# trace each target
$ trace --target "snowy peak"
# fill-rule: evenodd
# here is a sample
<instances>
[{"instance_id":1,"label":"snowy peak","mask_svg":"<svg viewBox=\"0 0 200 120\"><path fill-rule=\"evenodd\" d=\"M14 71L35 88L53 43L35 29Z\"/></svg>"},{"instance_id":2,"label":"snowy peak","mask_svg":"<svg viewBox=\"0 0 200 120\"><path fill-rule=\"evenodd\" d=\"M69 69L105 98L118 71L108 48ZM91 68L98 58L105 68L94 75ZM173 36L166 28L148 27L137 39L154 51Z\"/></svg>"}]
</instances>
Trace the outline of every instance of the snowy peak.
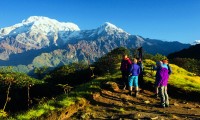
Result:
<instances>
[{"instance_id":1,"label":"snowy peak","mask_svg":"<svg viewBox=\"0 0 200 120\"><path fill-rule=\"evenodd\" d=\"M22 23L16 24L12 26L0 29L0 36L4 36L9 35L18 34L26 32L41 32L46 35L51 32L56 32L63 31L61 32L68 31L78 31L80 30L78 26L76 24L72 23L58 22L57 20L48 18L47 17L39 16L32 16L27 19L22 21Z\"/></svg>"},{"instance_id":2,"label":"snowy peak","mask_svg":"<svg viewBox=\"0 0 200 120\"><path fill-rule=\"evenodd\" d=\"M95 38L103 36L110 35L121 38L127 38L130 34L126 32L120 28L119 28L112 24L108 22L106 22L99 27L95 29L89 30L83 30L74 32L71 34L70 34L68 38L73 39L73 40L76 39L80 40L81 39Z\"/></svg>"},{"instance_id":3,"label":"snowy peak","mask_svg":"<svg viewBox=\"0 0 200 120\"><path fill-rule=\"evenodd\" d=\"M80 30L78 26L76 24L72 23L58 22L57 20L48 18L49 17L37 16L32 16L30 17L26 20L24 20L21 22L25 24L30 23L35 23L32 25L37 26L43 26L41 27L47 28L51 30L53 29L51 28L53 28L57 29L56 28L61 31L76 31Z\"/></svg>"},{"instance_id":4,"label":"snowy peak","mask_svg":"<svg viewBox=\"0 0 200 120\"><path fill-rule=\"evenodd\" d=\"M39 21L50 21L59 22L57 20L51 19L47 17L41 16L32 16L27 19L22 21L22 23L27 23Z\"/></svg>"},{"instance_id":5,"label":"snowy peak","mask_svg":"<svg viewBox=\"0 0 200 120\"><path fill-rule=\"evenodd\" d=\"M200 40L195 40L193 44L196 45L196 44L200 44Z\"/></svg>"},{"instance_id":6,"label":"snowy peak","mask_svg":"<svg viewBox=\"0 0 200 120\"><path fill-rule=\"evenodd\" d=\"M122 29L117 27L114 25L108 22L105 22L105 23L98 28L97 27L98 31L98 34L100 34L104 32L105 32L109 34L122 33L124 33L129 34L123 30Z\"/></svg>"},{"instance_id":7,"label":"snowy peak","mask_svg":"<svg viewBox=\"0 0 200 120\"><path fill-rule=\"evenodd\" d=\"M119 29L119 28L115 26L115 25L108 22L105 22L102 26L102 28L105 28L105 30L113 29L114 30ZM121 30L121 29L120 28L120 30Z\"/></svg>"},{"instance_id":8,"label":"snowy peak","mask_svg":"<svg viewBox=\"0 0 200 120\"><path fill-rule=\"evenodd\" d=\"M22 22L9 27L4 28L0 29L0 40L3 39L9 38L9 36L12 36L15 40L17 42L26 46L31 46L31 50L33 48L37 49L45 47L52 45L62 45L68 41L68 36L75 31L80 31L79 27L76 24L67 22L60 22L54 19L51 19L47 17L39 16L32 16L27 19L22 21Z\"/></svg>"}]
</instances>

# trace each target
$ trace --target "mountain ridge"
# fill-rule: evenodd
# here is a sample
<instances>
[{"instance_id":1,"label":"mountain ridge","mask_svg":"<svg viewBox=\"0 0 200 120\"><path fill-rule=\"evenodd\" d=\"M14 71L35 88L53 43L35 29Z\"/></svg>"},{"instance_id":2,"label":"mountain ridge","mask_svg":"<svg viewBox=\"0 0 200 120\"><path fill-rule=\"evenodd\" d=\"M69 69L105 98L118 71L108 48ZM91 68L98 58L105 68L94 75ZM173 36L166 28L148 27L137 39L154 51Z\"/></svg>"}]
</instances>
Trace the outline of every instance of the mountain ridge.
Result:
<instances>
[{"instance_id":1,"label":"mountain ridge","mask_svg":"<svg viewBox=\"0 0 200 120\"><path fill-rule=\"evenodd\" d=\"M106 22L99 27L95 29L87 30L81 30L76 24L72 23L66 24L50 18L39 16L33 16L16 25L18 26L25 24L22 29L17 29L14 25L12 32L3 28L0 31L0 65L4 65L6 60L7 65L12 65L12 63L17 63L14 65L27 65L41 67L46 65L50 67L55 67L64 64L68 64L72 62L85 61L95 62L99 58L105 54L118 47L134 48L143 47L145 51L149 53L154 54L158 53L166 55L172 52L187 48L191 45L178 42L169 42L160 40L145 38L141 36L137 35L132 35L128 33L122 29L112 24L113 23ZM15 28L19 31L23 32L18 34L14 29ZM30 56L35 56L27 58L27 57L29 55L25 53L30 53ZM21 58L17 57L20 53ZM32 26L34 28L32 32L31 30ZM4 34L11 32L11 34ZM51 22L45 22L49 20ZM61 28L57 27L61 25ZM28 59L29 62L25 61ZM12 62L17 61L19 62Z\"/></svg>"},{"instance_id":2,"label":"mountain ridge","mask_svg":"<svg viewBox=\"0 0 200 120\"><path fill-rule=\"evenodd\" d=\"M186 49L181 50L170 54L167 56L170 58L187 58L196 59L200 59L199 53L200 51L200 44L195 44L197 45L193 45Z\"/></svg>"}]
</instances>

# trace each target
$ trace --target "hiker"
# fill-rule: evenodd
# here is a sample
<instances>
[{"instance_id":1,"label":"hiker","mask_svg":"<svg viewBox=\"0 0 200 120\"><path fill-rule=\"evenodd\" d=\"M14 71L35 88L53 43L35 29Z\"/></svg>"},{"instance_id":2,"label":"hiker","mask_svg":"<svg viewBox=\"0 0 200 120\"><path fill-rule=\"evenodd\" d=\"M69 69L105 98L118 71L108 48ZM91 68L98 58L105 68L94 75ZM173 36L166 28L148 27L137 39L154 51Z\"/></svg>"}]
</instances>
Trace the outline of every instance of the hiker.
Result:
<instances>
[{"instance_id":1,"label":"hiker","mask_svg":"<svg viewBox=\"0 0 200 120\"><path fill-rule=\"evenodd\" d=\"M122 57L123 57L121 63L120 69L122 74L122 79L121 84L123 85L123 89L125 90L128 83L129 70L132 63L131 61L125 53Z\"/></svg>"},{"instance_id":2,"label":"hiker","mask_svg":"<svg viewBox=\"0 0 200 120\"><path fill-rule=\"evenodd\" d=\"M172 74L172 70L169 64L167 59L163 59L165 60L162 60L162 67L166 68L167 70L168 68L168 74L171 75ZM157 99L158 97L158 88L159 87L155 86L155 95L154 95ZM157 66L154 66L153 65L152 70L156 70L160 67Z\"/></svg>"},{"instance_id":3,"label":"hiker","mask_svg":"<svg viewBox=\"0 0 200 120\"><path fill-rule=\"evenodd\" d=\"M143 59L139 58L137 63L140 67L140 73L138 77L138 82L142 93L143 91L144 93L144 85L143 72L144 68L143 65L142 60Z\"/></svg>"},{"instance_id":4,"label":"hiker","mask_svg":"<svg viewBox=\"0 0 200 120\"><path fill-rule=\"evenodd\" d=\"M143 49L144 48L140 47L137 49L139 53L138 54L139 59L141 59L142 61L143 55L142 53Z\"/></svg>"},{"instance_id":5,"label":"hiker","mask_svg":"<svg viewBox=\"0 0 200 120\"><path fill-rule=\"evenodd\" d=\"M169 105L168 95L167 90L167 86L169 77L168 70L167 68L163 67L163 63L161 61L157 61L159 62L156 62L157 68L156 77L156 81L155 86L159 87L158 88L159 97L161 98L161 107L168 107Z\"/></svg>"},{"instance_id":6,"label":"hiker","mask_svg":"<svg viewBox=\"0 0 200 120\"><path fill-rule=\"evenodd\" d=\"M132 94L133 84L135 88L135 97L137 97L138 93L138 76L140 73L140 67L137 63L137 59L134 58L133 61L133 63L130 68L130 75L128 81L129 79L129 92L131 96Z\"/></svg>"},{"instance_id":7,"label":"hiker","mask_svg":"<svg viewBox=\"0 0 200 120\"><path fill-rule=\"evenodd\" d=\"M156 99L157 98L159 97L158 92L157 79L155 77L155 83L154 84L155 90L155 94L153 95ZM157 61L155 66L153 64L152 69L153 71L156 70L156 74L157 72L160 68L161 67L160 64L157 64L158 63ZM160 62L161 62L161 61L160 60Z\"/></svg>"}]
</instances>

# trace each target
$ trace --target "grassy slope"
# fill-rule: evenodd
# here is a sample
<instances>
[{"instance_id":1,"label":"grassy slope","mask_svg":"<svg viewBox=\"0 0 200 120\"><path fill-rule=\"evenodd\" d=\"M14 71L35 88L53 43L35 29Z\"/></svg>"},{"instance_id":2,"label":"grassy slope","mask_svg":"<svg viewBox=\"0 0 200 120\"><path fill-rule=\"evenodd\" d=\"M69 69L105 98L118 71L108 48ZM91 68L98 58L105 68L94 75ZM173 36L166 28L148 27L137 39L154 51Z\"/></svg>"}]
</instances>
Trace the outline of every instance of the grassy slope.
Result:
<instances>
[{"instance_id":1,"label":"grassy slope","mask_svg":"<svg viewBox=\"0 0 200 120\"><path fill-rule=\"evenodd\" d=\"M169 81L169 85L173 86L173 87L181 89L185 91L195 92L199 92L200 94L200 77L198 76L194 76L196 75L192 73L187 71L184 69L177 66L173 64L170 64L170 65L172 69L172 74L170 76ZM150 60L145 60L144 63L146 67L145 68L146 72L152 76L153 77L147 77L146 75L145 80L148 81L149 81L153 83L155 78L156 71L153 71L148 67L147 66L153 65L151 64L155 65L155 62L154 62Z\"/></svg>"},{"instance_id":2,"label":"grassy slope","mask_svg":"<svg viewBox=\"0 0 200 120\"><path fill-rule=\"evenodd\" d=\"M48 114L51 111L57 111L67 107L70 105L75 103L75 101L81 98L85 98L90 99L93 93L101 91L100 90L100 83L104 81L111 80L113 81L117 79L117 78L121 78L121 74L120 71L116 72L116 73L111 75L109 74L97 78L89 82L76 87L71 91L69 95L63 95L59 96L56 100L49 100L48 102L41 104L34 108L24 113L16 115L16 116L8 119L34 119L38 118L42 115ZM200 93L200 77L196 76L194 76L194 74L187 71L175 65L171 64L172 69L174 74L170 75L169 84L177 88L184 90L198 92ZM155 71L151 72L150 66L155 65L155 62L154 62L150 60L146 60L144 61L146 76L145 74L144 80L147 82L151 82L153 85L155 77ZM118 69L120 68L115 68Z\"/></svg>"}]
</instances>

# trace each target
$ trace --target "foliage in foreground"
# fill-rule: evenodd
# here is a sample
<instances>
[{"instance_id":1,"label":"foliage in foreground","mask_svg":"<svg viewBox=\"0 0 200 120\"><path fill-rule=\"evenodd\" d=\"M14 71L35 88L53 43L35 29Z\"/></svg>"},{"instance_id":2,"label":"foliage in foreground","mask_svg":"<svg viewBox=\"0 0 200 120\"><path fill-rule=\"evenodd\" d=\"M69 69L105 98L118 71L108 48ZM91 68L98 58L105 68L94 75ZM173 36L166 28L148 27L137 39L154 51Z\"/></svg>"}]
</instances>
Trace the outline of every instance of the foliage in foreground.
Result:
<instances>
[{"instance_id":1,"label":"foliage in foreground","mask_svg":"<svg viewBox=\"0 0 200 120\"><path fill-rule=\"evenodd\" d=\"M106 81L110 80L115 81L120 78L121 78L121 74L119 70L120 63L121 59L121 53L119 54L118 55L118 51L122 50L123 54L124 48L120 48L120 49L116 49L116 51L111 54L105 55L101 60L97 62L98 64L94 67L96 67L96 71L100 70L103 74L104 72L103 76L100 76L90 81L85 78L76 78L71 80L72 82L77 80L88 81L81 85L75 86L74 86L72 91L69 94L65 95L67 94L62 95L63 97L45 101L45 102L24 113L16 115L13 119L36 119L40 118L40 116L50 113L50 111L56 111L61 109L64 107L68 107L64 105L59 104L61 103L68 104L68 103L73 104L76 99L80 98L84 98L91 99L91 97L95 92L99 92L101 88L100 87L101 82L106 80ZM198 91L200 94L200 82L199 84L200 79L198 76L194 76L194 74L187 71L173 64L171 64L172 69L173 73L170 77L169 84L177 88L179 88L188 91ZM67 87L67 82L69 78L74 78L73 73L76 73L77 69L72 69L68 66L64 66L56 70L52 74L48 75L44 78L46 82L48 82L57 83L53 85L56 85L63 86L63 90L66 84ZM152 71L151 68L152 65L155 65L155 61L150 60L145 58L144 62L145 70L145 74L148 74L152 76L145 76L145 81L148 82L154 83L154 81L155 71ZM155 56L155 60L160 59L158 60L163 59L164 56L158 54L156 58ZM79 69L79 73L83 71L85 67L78 66L74 64ZM108 62L111 61L113 62ZM106 70L108 69L109 71ZM82 74L83 75L86 73Z\"/></svg>"},{"instance_id":2,"label":"foliage in foreground","mask_svg":"<svg viewBox=\"0 0 200 120\"><path fill-rule=\"evenodd\" d=\"M68 94L64 94L57 97L53 99L48 100L41 104L29 110L28 111L17 115L9 118L10 119L38 119L42 116L46 114L51 113L51 111L59 111L73 104L74 104L77 99L85 98L90 99L93 94L93 93L98 92L101 90L100 86L102 81L115 80L121 77L121 73L119 71L114 74L105 74L105 75L92 80L88 82L74 87L72 91ZM119 66L119 64L116 65ZM115 69L117 69L116 67Z\"/></svg>"},{"instance_id":3,"label":"foliage in foreground","mask_svg":"<svg viewBox=\"0 0 200 120\"><path fill-rule=\"evenodd\" d=\"M195 73L198 75L200 75L200 61L198 59L184 58L175 58L171 59L171 61L172 63L177 65L187 70L188 71Z\"/></svg>"},{"instance_id":4,"label":"foliage in foreground","mask_svg":"<svg viewBox=\"0 0 200 120\"><path fill-rule=\"evenodd\" d=\"M51 100L45 101L45 103L40 104L37 106L31 109L24 113L19 114L13 117L8 118L11 119L25 120L30 119L39 119L41 116L46 115L50 113L52 112L50 111L58 111L62 110L62 109L67 107L74 103L78 98L79 100L78 96L77 98L72 97L68 97L65 95L60 95L62 96L58 96L56 100L52 98Z\"/></svg>"}]
</instances>

